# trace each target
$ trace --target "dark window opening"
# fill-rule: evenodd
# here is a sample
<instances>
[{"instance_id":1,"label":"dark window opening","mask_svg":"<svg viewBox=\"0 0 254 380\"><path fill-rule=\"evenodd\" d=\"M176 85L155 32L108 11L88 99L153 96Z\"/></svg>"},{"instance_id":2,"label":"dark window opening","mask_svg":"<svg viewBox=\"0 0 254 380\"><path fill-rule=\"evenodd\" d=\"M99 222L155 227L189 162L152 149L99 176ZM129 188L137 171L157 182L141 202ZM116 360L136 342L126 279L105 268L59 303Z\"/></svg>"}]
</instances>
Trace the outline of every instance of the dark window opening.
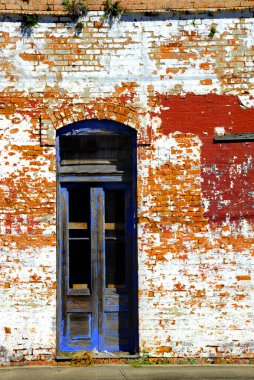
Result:
<instances>
[{"instance_id":1,"label":"dark window opening","mask_svg":"<svg viewBox=\"0 0 254 380\"><path fill-rule=\"evenodd\" d=\"M70 240L69 243L69 287L72 289L84 289L91 288L91 258L90 241L80 240Z\"/></svg>"},{"instance_id":2,"label":"dark window opening","mask_svg":"<svg viewBox=\"0 0 254 380\"><path fill-rule=\"evenodd\" d=\"M91 260L90 237L90 194L89 189L69 189L69 287L73 289L83 289L90 288L91 282Z\"/></svg>"}]
</instances>

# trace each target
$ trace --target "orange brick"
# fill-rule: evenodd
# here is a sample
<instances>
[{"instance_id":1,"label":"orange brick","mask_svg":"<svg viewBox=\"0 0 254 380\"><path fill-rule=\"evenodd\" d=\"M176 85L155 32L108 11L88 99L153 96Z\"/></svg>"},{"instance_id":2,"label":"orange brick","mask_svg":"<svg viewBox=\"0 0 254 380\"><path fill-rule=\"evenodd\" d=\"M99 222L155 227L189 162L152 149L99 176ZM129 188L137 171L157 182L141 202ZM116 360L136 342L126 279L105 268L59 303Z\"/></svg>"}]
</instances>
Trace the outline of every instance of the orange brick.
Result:
<instances>
[{"instance_id":1,"label":"orange brick","mask_svg":"<svg viewBox=\"0 0 254 380\"><path fill-rule=\"evenodd\" d=\"M251 280L251 276L247 275L238 275L240 276L236 276L237 281L246 280L244 281L249 280L247 281Z\"/></svg>"}]
</instances>

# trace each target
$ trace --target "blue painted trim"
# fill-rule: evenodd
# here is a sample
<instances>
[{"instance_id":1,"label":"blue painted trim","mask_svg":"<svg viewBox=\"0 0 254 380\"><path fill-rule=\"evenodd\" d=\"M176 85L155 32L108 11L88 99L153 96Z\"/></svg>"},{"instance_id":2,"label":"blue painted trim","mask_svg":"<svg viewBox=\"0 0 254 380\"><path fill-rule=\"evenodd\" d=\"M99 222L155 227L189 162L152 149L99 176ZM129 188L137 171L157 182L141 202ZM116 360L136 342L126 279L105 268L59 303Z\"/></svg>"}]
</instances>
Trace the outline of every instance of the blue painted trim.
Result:
<instances>
[{"instance_id":1,"label":"blue painted trim","mask_svg":"<svg viewBox=\"0 0 254 380\"><path fill-rule=\"evenodd\" d=\"M82 135L91 134L94 132L101 132L105 131L105 133L112 132L117 132L125 134L133 134L134 136L137 134L136 130L130 127L115 121L107 120L101 120L93 119L91 120L85 120L69 124L57 130L57 136L67 136Z\"/></svg>"},{"instance_id":2,"label":"blue painted trim","mask_svg":"<svg viewBox=\"0 0 254 380\"><path fill-rule=\"evenodd\" d=\"M66 219L65 219L67 224L66 227L66 246L67 250L66 255L66 274L65 283L66 287L65 289L66 295L67 295L69 288L69 264L70 260L69 255L69 192L67 188L64 188L65 192L65 196L66 208Z\"/></svg>"},{"instance_id":3,"label":"blue painted trim","mask_svg":"<svg viewBox=\"0 0 254 380\"><path fill-rule=\"evenodd\" d=\"M92 235L96 235L97 230L98 208L98 201L99 193L97 188L90 188L90 201L91 207L90 211L91 215L90 220L91 242L91 283L92 303L95 303L94 294L98 292L98 260L97 256L95 258L95 254L97 255L97 251L94 253L94 247L92 241ZM98 348L99 344L98 318L98 307L96 303L95 315L93 315L92 328L92 344L93 348Z\"/></svg>"},{"instance_id":4,"label":"blue painted trim","mask_svg":"<svg viewBox=\"0 0 254 380\"><path fill-rule=\"evenodd\" d=\"M136 155L137 151L136 131L130 127L114 121L106 120L86 120L70 124L62 128L57 131L57 142L56 140L57 152L56 158L58 165L61 161L59 145L59 140L60 136L73 136L92 135L98 133L103 137L103 133L115 135L131 135L133 143L133 174L132 181L126 181L118 175L117 177L112 176L84 177L85 182L75 183L76 177L70 176L62 177L58 177L58 184L62 179L64 188L60 191L65 191L68 198L68 189L72 187L89 187L93 186L100 189L126 189L126 195L130 194L130 203L129 216L127 224L127 232L132 234L131 245L131 251L135 253L132 258L132 267L131 280L134 286L133 299L135 304L134 311L134 317L133 319L135 326L132 345L134 352L138 352L138 310L137 297L138 285L137 262L137 239L136 216L137 205L136 204L137 191L136 187L137 179L137 159ZM130 350L130 345L119 344L121 345L104 344L103 339L99 335L98 327L94 325L94 321L91 319L91 328L93 332L91 341L87 340L85 348L84 345L84 336L77 337L75 341L68 339L68 335L64 334L63 318L62 311L62 304L63 296L60 290L58 298L59 308L59 315L58 320L60 325L59 340L59 350L73 352L84 349L91 350L94 348L111 351ZM58 277L61 284L62 278L61 268L63 264L63 246L60 238L59 249L60 252ZM105 239L103 239L104 244L103 249L104 261L105 263ZM59 223L62 224L61 214L59 211ZM104 289L105 283L105 264L103 273L104 281ZM69 285L69 278L64 282ZM61 210L61 203L59 207Z\"/></svg>"}]
</instances>

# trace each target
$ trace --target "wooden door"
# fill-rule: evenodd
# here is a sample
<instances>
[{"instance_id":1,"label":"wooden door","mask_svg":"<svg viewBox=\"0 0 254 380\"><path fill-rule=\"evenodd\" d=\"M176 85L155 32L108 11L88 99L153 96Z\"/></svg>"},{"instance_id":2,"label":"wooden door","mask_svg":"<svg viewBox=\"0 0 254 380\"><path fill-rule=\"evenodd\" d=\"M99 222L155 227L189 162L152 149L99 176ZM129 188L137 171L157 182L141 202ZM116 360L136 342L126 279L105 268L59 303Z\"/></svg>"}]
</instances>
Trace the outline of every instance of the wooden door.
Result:
<instances>
[{"instance_id":1,"label":"wooden door","mask_svg":"<svg viewBox=\"0 0 254 380\"><path fill-rule=\"evenodd\" d=\"M61 187L61 208L62 212L61 231L61 258L60 262L61 272L60 280L61 288L59 345L59 352L86 350L92 350L117 352L122 351L130 353L136 352L136 338L137 332L136 313L137 305L135 281L136 276L134 272L135 264L134 232L133 191L131 184L84 184L70 184Z\"/></svg>"}]
</instances>

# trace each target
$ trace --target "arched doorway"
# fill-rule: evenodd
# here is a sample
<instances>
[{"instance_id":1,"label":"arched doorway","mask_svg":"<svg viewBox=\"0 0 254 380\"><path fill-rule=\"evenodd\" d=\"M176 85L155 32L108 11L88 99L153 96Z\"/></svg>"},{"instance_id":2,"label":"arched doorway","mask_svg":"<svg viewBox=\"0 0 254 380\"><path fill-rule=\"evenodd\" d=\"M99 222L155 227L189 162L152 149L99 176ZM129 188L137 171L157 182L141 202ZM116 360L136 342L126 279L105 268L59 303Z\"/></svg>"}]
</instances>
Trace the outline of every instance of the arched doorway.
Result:
<instances>
[{"instance_id":1,"label":"arched doorway","mask_svg":"<svg viewBox=\"0 0 254 380\"><path fill-rule=\"evenodd\" d=\"M60 129L57 133L58 223L58 353L95 349L99 351L137 353L137 270L136 235L136 131L122 124L106 120L90 120L75 123Z\"/></svg>"}]
</instances>

